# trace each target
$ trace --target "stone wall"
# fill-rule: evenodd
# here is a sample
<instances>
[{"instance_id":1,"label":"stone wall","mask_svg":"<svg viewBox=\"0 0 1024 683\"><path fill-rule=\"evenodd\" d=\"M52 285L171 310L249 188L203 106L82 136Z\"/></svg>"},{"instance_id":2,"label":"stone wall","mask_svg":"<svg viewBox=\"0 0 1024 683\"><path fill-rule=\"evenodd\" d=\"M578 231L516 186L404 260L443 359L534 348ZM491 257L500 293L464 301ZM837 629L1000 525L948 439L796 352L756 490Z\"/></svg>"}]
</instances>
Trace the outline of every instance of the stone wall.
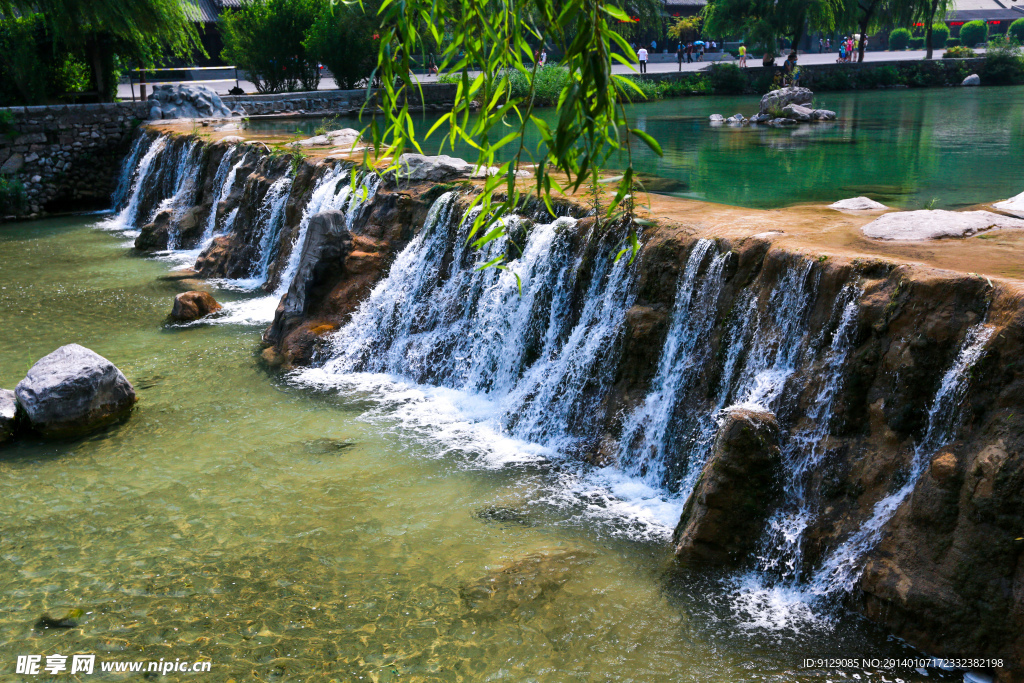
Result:
<instances>
[{"instance_id":1,"label":"stone wall","mask_svg":"<svg viewBox=\"0 0 1024 683\"><path fill-rule=\"evenodd\" d=\"M26 191L22 206L12 212L9 206L4 212L20 217L34 218L53 212L106 208L117 181L121 162L135 128L148 114L144 105L129 103L20 107L6 109L13 115L13 121L0 130L0 173L8 180L18 178Z\"/></svg>"},{"instance_id":2,"label":"stone wall","mask_svg":"<svg viewBox=\"0 0 1024 683\"><path fill-rule=\"evenodd\" d=\"M256 95L222 96L223 102L233 109L240 108L252 116L299 112L306 114L337 114L342 115L357 114L365 102L367 94L367 89L336 90L265 95ZM428 110L434 111L447 110L452 104L457 89L457 85L441 84L424 84L422 88L422 102ZM420 105L419 93L412 95L412 102Z\"/></svg>"}]
</instances>

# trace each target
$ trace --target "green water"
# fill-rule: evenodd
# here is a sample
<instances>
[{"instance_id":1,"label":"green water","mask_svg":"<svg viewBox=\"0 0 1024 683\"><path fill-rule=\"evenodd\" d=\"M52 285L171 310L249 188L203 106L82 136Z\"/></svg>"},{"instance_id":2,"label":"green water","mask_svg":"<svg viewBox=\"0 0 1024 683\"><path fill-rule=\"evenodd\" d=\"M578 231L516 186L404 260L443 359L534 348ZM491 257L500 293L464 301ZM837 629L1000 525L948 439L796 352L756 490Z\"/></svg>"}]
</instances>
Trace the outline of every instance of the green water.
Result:
<instances>
[{"instance_id":1,"label":"green water","mask_svg":"<svg viewBox=\"0 0 1024 683\"><path fill-rule=\"evenodd\" d=\"M257 363L259 328L222 325L172 329L164 325L172 297L183 285L162 279L168 264L132 256L121 238L93 229L85 217L0 226L0 321L6 342L0 355L0 386L12 388L34 361L63 343L80 342L113 360L135 384L141 399L130 421L79 441L47 442L26 438L0 451L0 681L46 680L13 674L17 655L93 653L102 661L209 660L210 674L168 674L163 680L360 681L826 681L837 673L799 668L803 657L889 656L909 652L854 616L822 621L797 617L787 629L757 626L755 620L783 620L793 605L777 594L744 613L729 596L737 582L727 576L687 573L673 565L666 541L636 532L628 521L604 519L599 499L556 500L563 472L534 463L486 469L455 448L444 451L395 425L360 419L374 403L365 395L314 392L262 371ZM44 612L56 617L75 607L86 612L75 629L36 631L32 626ZM96 674L78 680L125 680L127 675ZM908 671L897 671L904 681L931 680Z\"/></svg>"},{"instance_id":2,"label":"green water","mask_svg":"<svg viewBox=\"0 0 1024 683\"><path fill-rule=\"evenodd\" d=\"M790 128L710 126L709 115L756 114L758 97L696 97L666 100L632 107L629 113L635 124L656 138L665 152L661 159L644 147L635 154L635 165L652 192L756 208L775 208L801 203L828 203L860 194L899 208L955 208L1007 199L1024 191L1020 167L1024 154L1024 87L827 92L815 97L815 106L836 110L842 120ZM320 121L308 120L301 122L251 121L250 129L311 134ZM472 150L460 147L453 154L469 159L476 158ZM337 126L361 127L357 121L338 120ZM540 114L553 123L554 109L541 110ZM530 136L530 149L536 148L536 136Z\"/></svg>"}]
</instances>

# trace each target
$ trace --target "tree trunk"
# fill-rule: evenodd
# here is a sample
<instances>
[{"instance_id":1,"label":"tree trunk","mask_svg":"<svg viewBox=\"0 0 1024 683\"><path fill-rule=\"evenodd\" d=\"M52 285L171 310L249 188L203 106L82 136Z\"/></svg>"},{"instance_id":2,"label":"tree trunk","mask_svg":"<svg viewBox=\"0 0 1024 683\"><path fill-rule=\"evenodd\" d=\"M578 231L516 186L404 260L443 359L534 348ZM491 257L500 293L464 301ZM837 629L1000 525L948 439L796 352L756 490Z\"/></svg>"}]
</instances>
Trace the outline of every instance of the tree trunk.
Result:
<instances>
[{"instance_id":1,"label":"tree trunk","mask_svg":"<svg viewBox=\"0 0 1024 683\"><path fill-rule=\"evenodd\" d=\"M88 41L86 49L90 68L92 72L93 87L97 91L100 102L105 101L107 91L106 84L106 75L104 71L102 52L98 43L98 39L94 37Z\"/></svg>"},{"instance_id":2,"label":"tree trunk","mask_svg":"<svg viewBox=\"0 0 1024 683\"><path fill-rule=\"evenodd\" d=\"M926 28L926 60L930 60L933 58L932 35L932 28L934 24L934 19L937 9L939 0L933 0L930 7Z\"/></svg>"},{"instance_id":3,"label":"tree trunk","mask_svg":"<svg viewBox=\"0 0 1024 683\"><path fill-rule=\"evenodd\" d=\"M858 49L858 62L863 63L866 47L866 35L874 12L879 4L879 0L873 0L870 4L863 8L863 15L859 24L860 34Z\"/></svg>"}]
</instances>

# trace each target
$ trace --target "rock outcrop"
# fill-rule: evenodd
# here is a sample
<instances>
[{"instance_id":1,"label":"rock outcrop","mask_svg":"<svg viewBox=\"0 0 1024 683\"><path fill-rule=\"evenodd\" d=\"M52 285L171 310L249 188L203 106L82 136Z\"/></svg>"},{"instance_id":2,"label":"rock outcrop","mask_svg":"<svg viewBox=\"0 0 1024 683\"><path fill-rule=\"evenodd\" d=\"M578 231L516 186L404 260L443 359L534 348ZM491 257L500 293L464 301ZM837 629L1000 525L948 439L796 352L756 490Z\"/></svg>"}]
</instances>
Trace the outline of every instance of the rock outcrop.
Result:
<instances>
[{"instance_id":1,"label":"rock outcrop","mask_svg":"<svg viewBox=\"0 0 1024 683\"><path fill-rule=\"evenodd\" d=\"M8 440L14 435L15 431L17 416L17 404L15 392L10 390L0 389L0 445Z\"/></svg>"},{"instance_id":2,"label":"rock outcrop","mask_svg":"<svg viewBox=\"0 0 1024 683\"><path fill-rule=\"evenodd\" d=\"M442 182L452 180L469 175L474 169L474 165L463 160L445 155L429 156L418 154L403 154L399 159L399 164L401 168L397 173L399 179L405 181L415 181Z\"/></svg>"},{"instance_id":3,"label":"rock outcrop","mask_svg":"<svg viewBox=\"0 0 1024 683\"><path fill-rule=\"evenodd\" d=\"M37 362L15 389L17 399L31 427L46 437L55 438L81 436L126 417L130 412L136 400L134 388L117 367L98 354L77 344L70 344L59 348Z\"/></svg>"},{"instance_id":4,"label":"rock outcrop","mask_svg":"<svg viewBox=\"0 0 1024 683\"><path fill-rule=\"evenodd\" d=\"M189 291L176 294L170 316L173 320L185 322L199 319L214 312L219 311L222 307L209 292L201 291Z\"/></svg>"},{"instance_id":5,"label":"rock outcrop","mask_svg":"<svg viewBox=\"0 0 1024 683\"><path fill-rule=\"evenodd\" d=\"M970 211L918 210L912 211L888 213L863 226L861 230L864 235L871 238L885 240L920 241L947 238L958 238L967 237L993 229L1024 229L1024 220L1004 216L987 211Z\"/></svg>"},{"instance_id":6,"label":"rock outcrop","mask_svg":"<svg viewBox=\"0 0 1024 683\"><path fill-rule=\"evenodd\" d=\"M993 204L993 207L1011 214L1024 218L1024 192L1007 200Z\"/></svg>"},{"instance_id":7,"label":"rock outcrop","mask_svg":"<svg viewBox=\"0 0 1024 683\"><path fill-rule=\"evenodd\" d=\"M755 408L736 407L727 410L721 418L714 448L688 501L674 534L675 553L683 561L719 563L744 561L755 550L767 517L778 497L780 489L781 457L779 446L779 427L774 414Z\"/></svg>"},{"instance_id":8,"label":"rock outcrop","mask_svg":"<svg viewBox=\"0 0 1024 683\"><path fill-rule=\"evenodd\" d=\"M163 119L230 117L233 112L221 99L217 93L201 85L176 84L155 86L148 101L150 105L150 119Z\"/></svg>"},{"instance_id":9,"label":"rock outcrop","mask_svg":"<svg viewBox=\"0 0 1024 683\"><path fill-rule=\"evenodd\" d=\"M764 95L761 99L758 113L763 115L783 111L786 106L793 105L799 105L806 106L811 104L813 100L813 92L807 88L801 87L787 87L774 90Z\"/></svg>"}]
</instances>

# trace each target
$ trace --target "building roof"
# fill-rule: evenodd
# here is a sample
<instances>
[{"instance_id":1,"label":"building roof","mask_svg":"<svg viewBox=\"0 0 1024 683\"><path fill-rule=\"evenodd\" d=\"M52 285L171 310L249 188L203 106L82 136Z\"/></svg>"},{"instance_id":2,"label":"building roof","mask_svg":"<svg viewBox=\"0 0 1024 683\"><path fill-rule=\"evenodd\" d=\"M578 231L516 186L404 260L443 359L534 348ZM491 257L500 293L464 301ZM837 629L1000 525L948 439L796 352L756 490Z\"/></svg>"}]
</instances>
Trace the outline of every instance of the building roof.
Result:
<instances>
[{"instance_id":1,"label":"building roof","mask_svg":"<svg viewBox=\"0 0 1024 683\"><path fill-rule=\"evenodd\" d=\"M224 9L232 9L241 8L242 4L242 0L183 0L196 8L197 16L196 21L203 23L216 23L220 15Z\"/></svg>"}]
</instances>

